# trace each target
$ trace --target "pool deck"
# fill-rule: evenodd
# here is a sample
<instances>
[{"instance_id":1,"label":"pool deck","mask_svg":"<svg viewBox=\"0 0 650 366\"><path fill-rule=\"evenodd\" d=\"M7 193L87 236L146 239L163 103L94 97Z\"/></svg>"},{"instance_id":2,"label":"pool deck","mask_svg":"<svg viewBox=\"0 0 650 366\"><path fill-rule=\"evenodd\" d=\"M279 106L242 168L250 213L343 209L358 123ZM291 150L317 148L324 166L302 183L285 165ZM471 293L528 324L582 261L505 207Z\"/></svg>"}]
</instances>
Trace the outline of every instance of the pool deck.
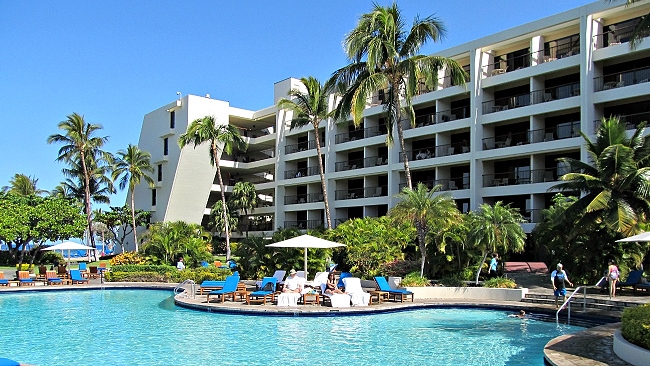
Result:
<instances>
[{"instance_id":1,"label":"pool deck","mask_svg":"<svg viewBox=\"0 0 650 366\"><path fill-rule=\"evenodd\" d=\"M439 307L478 307L517 311L522 309L530 313L539 313L554 316L555 310L552 305L506 301L483 300L479 301L463 299L447 299L441 300L433 299L398 302L388 301L364 307L336 308L319 305L300 305L296 307L279 307L275 305L248 305L240 301L227 301L223 304L218 301L206 302L206 295L194 295L182 293L175 296L176 305L208 312L235 313L248 315L285 316L325 316L348 315L365 315L406 310L416 308ZM614 331L620 328L620 323L611 323L555 338L546 345L544 351L547 361L552 365L598 366L603 365L630 365L615 355L612 347ZM42 291L125 288L173 289L177 284L159 283L102 283L98 280L92 280L86 285L68 285L46 286L39 282L36 286L17 287L13 286L0 286L0 292ZM604 317L611 319L620 319L620 312L590 310L585 313L574 310L575 316ZM628 302L649 303L650 298L647 294L635 296L628 292L620 295L617 299ZM550 293L548 288L531 286L529 293ZM607 298L606 295L589 294L595 298Z\"/></svg>"}]
</instances>

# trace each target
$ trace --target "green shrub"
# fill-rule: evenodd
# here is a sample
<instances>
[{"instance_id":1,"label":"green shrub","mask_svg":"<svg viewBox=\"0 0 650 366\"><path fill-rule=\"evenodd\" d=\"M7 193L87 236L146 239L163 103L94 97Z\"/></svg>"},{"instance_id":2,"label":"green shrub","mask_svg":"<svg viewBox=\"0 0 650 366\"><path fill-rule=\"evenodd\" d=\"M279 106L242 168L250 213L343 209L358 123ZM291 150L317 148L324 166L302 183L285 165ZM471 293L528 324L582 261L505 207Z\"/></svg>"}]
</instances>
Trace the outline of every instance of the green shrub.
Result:
<instances>
[{"instance_id":1,"label":"green shrub","mask_svg":"<svg viewBox=\"0 0 650 366\"><path fill-rule=\"evenodd\" d=\"M105 278L107 282L162 282L179 283L189 279L199 284L206 280L223 280L232 273L229 269L222 269L211 266L206 268L186 269L182 271L177 270L175 267L166 265L119 265L111 267L111 271L105 273Z\"/></svg>"},{"instance_id":2,"label":"green shrub","mask_svg":"<svg viewBox=\"0 0 650 366\"><path fill-rule=\"evenodd\" d=\"M517 287L516 283L512 280L507 278L501 277L495 277L497 278L492 278L487 280L483 282L483 287L490 288L506 288L513 289Z\"/></svg>"},{"instance_id":3,"label":"green shrub","mask_svg":"<svg viewBox=\"0 0 650 366\"><path fill-rule=\"evenodd\" d=\"M44 251L42 256L40 258L36 264L42 265L46 265L56 263L63 263L65 260L61 253L54 251Z\"/></svg>"},{"instance_id":4,"label":"green shrub","mask_svg":"<svg viewBox=\"0 0 650 366\"><path fill-rule=\"evenodd\" d=\"M126 264L124 265L116 265L111 267L111 272L153 272L161 274L164 274L168 272L177 271L176 267L168 265L160 265L138 264Z\"/></svg>"},{"instance_id":5,"label":"green shrub","mask_svg":"<svg viewBox=\"0 0 650 366\"><path fill-rule=\"evenodd\" d=\"M404 277L401 282L401 286L410 287L423 287L428 286L430 285L430 281L426 278L424 277L420 277L419 272L411 272Z\"/></svg>"},{"instance_id":6,"label":"green shrub","mask_svg":"<svg viewBox=\"0 0 650 366\"><path fill-rule=\"evenodd\" d=\"M16 264L16 270L19 271L28 271L30 268L30 264L28 263L24 263L20 265L20 269L18 264Z\"/></svg>"},{"instance_id":7,"label":"green shrub","mask_svg":"<svg viewBox=\"0 0 650 366\"><path fill-rule=\"evenodd\" d=\"M384 276L405 277L411 272L418 271L418 276L421 264L419 261L405 260L401 260L397 259L383 264L382 263L380 271Z\"/></svg>"},{"instance_id":8,"label":"green shrub","mask_svg":"<svg viewBox=\"0 0 650 366\"><path fill-rule=\"evenodd\" d=\"M445 277L438 281L438 283L444 286L451 287L466 287L467 285L464 281L464 280L458 277L451 276L449 277Z\"/></svg>"},{"instance_id":9,"label":"green shrub","mask_svg":"<svg viewBox=\"0 0 650 366\"><path fill-rule=\"evenodd\" d=\"M621 318L622 323L621 330L623 337L628 341L640 347L650 350L650 304L643 304L645 305L629 308L625 308Z\"/></svg>"}]
</instances>

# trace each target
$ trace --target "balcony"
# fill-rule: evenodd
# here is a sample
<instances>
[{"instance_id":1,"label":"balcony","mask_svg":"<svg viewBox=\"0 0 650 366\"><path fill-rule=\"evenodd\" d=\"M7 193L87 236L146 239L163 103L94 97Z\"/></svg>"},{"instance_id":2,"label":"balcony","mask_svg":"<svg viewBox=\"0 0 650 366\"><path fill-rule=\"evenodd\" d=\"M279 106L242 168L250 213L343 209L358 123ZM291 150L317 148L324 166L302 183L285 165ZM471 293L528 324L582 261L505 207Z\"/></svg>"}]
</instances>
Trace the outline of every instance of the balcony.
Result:
<instances>
[{"instance_id":1,"label":"balcony","mask_svg":"<svg viewBox=\"0 0 650 366\"><path fill-rule=\"evenodd\" d=\"M598 45L598 48L605 48L610 46L628 43L634 33L637 25L641 20L641 18L634 18L636 19L629 20L604 27L603 33L593 36L594 40L594 44ZM639 34L641 39L650 36L650 31L645 30Z\"/></svg>"},{"instance_id":2,"label":"balcony","mask_svg":"<svg viewBox=\"0 0 650 366\"><path fill-rule=\"evenodd\" d=\"M488 150L515 146L526 145L532 143L546 142L576 137L580 136L580 121L576 121L558 124L556 128L541 129L523 132L513 133L486 138L483 139L483 150Z\"/></svg>"},{"instance_id":3,"label":"balcony","mask_svg":"<svg viewBox=\"0 0 650 366\"><path fill-rule=\"evenodd\" d=\"M644 83L650 81L650 68L640 68L607 75L600 77L594 78L594 86L596 92L600 91L614 89L626 86Z\"/></svg>"},{"instance_id":4,"label":"balcony","mask_svg":"<svg viewBox=\"0 0 650 366\"><path fill-rule=\"evenodd\" d=\"M387 164L387 157L366 157L368 158L355 159L347 161L335 162L335 172L343 171L352 170L370 167L385 165Z\"/></svg>"},{"instance_id":5,"label":"balcony","mask_svg":"<svg viewBox=\"0 0 650 366\"><path fill-rule=\"evenodd\" d=\"M455 144L450 144L435 146L437 147L419 149L406 151L407 157L408 155L410 161L414 161L423 160L439 157L448 156L470 152L470 146L465 143L453 143ZM399 156L399 162L404 162L404 151Z\"/></svg>"},{"instance_id":6,"label":"balcony","mask_svg":"<svg viewBox=\"0 0 650 366\"><path fill-rule=\"evenodd\" d=\"M237 228L239 232L253 231L273 231L273 223L271 222L257 223L248 222L250 223L246 223L240 224L237 227Z\"/></svg>"},{"instance_id":7,"label":"balcony","mask_svg":"<svg viewBox=\"0 0 650 366\"><path fill-rule=\"evenodd\" d=\"M378 136L383 135L387 133L387 129L386 125L381 125L377 126L374 126L362 129L355 130L344 133L338 134L335 137L335 144L337 144Z\"/></svg>"},{"instance_id":8,"label":"balcony","mask_svg":"<svg viewBox=\"0 0 650 366\"><path fill-rule=\"evenodd\" d=\"M294 170L288 170L284 172L284 179L291 179L309 176L318 175L320 174L319 171L320 170L318 166L313 167L301 168Z\"/></svg>"},{"instance_id":9,"label":"balcony","mask_svg":"<svg viewBox=\"0 0 650 366\"><path fill-rule=\"evenodd\" d=\"M626 130L635 130L639 124L639 123L644 122L650 121L650 112L642 112L640 113L624 115L618 115L619 121L626 124ZM602 120L594 120L594 127L596 131L599 129L602 123Z\"/></svg>"},{"instance_id":10,"label":"balcony","mask_svg":"<svg viewBox=\"0 0 650 366\"><path fill-rule=\"evenodd\" d=\"M323 193L307 193L309 194L290 195L284 197L284 205L297 204L309 203L320 202L324 202L324 197Z\"/></svg>"},{"instance_id":11,"label":"balcony","mask_svg":"<svg viewBox=\"0 0 650 366\"><path fill-rule=\"evenodd\" d=\"M554 167L556 168L538 169L531 170L525 169L520 169L517 171L503 172L492 174L487 174L483 175L483 187L493 187L525 184L551 182L559 181L559 177L564 174L561 170L565 169L561 167Z\"/></svg>"},{"instance_id":12,"label":"balcony","mask_svg":"<svg viewBox=\"0 0 650 366\"><path fill-rule=\"evenodd\" d=\"M483 102L482 113L487 114L526 106L558 100L580 95L580 82L576 82L559 86L542 89L531 92L497 99Z\"/></svg>"},{"instance_id":13,"label":"balcony","mask_svg":"<svg viewBox=\"0 0 650 366\"><path fill-rule=\"evenodd\" d=\"M383 196L387 196L387 186L378 186L376 187L355 188L344 190L335 190L335 200L343 200L365 198L379 197Z\"/></svg>"},{"instance_id":14,"label":"balcony","mask_svg":"<svg viewBox=\"0 0 650 366\"><path fill-rule=\"evenodd\" d=\"M310 141L302 142L295 144L286 145L285 148L285 154L289 154L310 150L316 149L316 140L308 140ZM325 141L321 141L321 147L325 147Z\"/></svg>"},{"instance_id":15,"label":"balcony","mask_svg":"<svg viewBox=\"0 0 650 366\"><path fill-rule=\"evenodd\" d=\"M530 67L534 63L539 64L557 60L557 59L564 58L580 54L580 43L566 42L564 44L551 47L547 47L543 50L517 55L516 56L512 53L493 57L496 61L483 67L483 72L484 76L489 77L508 73L517 70ZM551 41L558 42L562 40Z\"/></svg>"},{"instance_id":16,"label":"balcony","mask_svg":"<svg viewBox=\"0 0 650 366\"><path fill-rule=\"evenodd\" d=\"M429 190L435 186L440 185L440 191L449 191L461 189L470 189L470 180L468 176L466 177L458 177L447 179L440 179L423 181L413 182L414 187L421 183L425 185ZM400 192L406 187L406 183L400 183L399 188Z\"/></svg>"},{"instance_id":17,"label":"balcony","mask_svg":"<svg viewBox=\"0 0 650 366\"><path fill-rule=\"evenodd\" d=\"M285 229L292 228L301 229L299 230L312 229L316 229L322 227L324 227L324 222L321 220L298 220L296 221L285 221L284 224Z\"/></svg>"}]
</instances>

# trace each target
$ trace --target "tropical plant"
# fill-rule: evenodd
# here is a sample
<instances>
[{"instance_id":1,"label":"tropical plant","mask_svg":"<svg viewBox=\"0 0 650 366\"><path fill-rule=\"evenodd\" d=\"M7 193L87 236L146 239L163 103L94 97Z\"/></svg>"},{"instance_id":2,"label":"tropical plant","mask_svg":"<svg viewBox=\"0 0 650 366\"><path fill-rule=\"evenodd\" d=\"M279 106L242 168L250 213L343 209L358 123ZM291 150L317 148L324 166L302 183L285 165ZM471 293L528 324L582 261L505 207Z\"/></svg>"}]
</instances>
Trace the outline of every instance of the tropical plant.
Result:
<instances>
[{"instance_id":1,"label":"tropical plant","mask_svg":"<svg viewBox=\"0 0 650 366\"><path fill-rule=\"evenodd\" d=\"M502 288L513 289L517 287L517 286L516 282L511 279L506 278L502 277L496 277L487 280L483 282L483 287L492 288Z\"/></svg>"},{"instance_id":2,"label":"tropical plant","mask_svg":"<svg viewBox=\"0 0 650 366\"><path fill-rule=\"evenodd\" d=\"M650 33L650 13L649 13L642 17L641 16L641 21L637 24L631 36L629 41L630 45L630 49L635 50L645 37L647 37ZM626 4L629 6L640 0L626 0ZM609 0L607 1L613 1Z\"/></svg>"},{"instance_id":3,"label":"tropical plant","mask_svg":"<svg viewBox=\"0 0 650 366\"><path fill-rule=\"evenodd\" d=\"M411 101L417 93L418 80L423 80L428 87L433 87L437 80L439 71L443 71L450 76L455 85L464 85L467 74L455 60L433 55L428 56L418 55L420 48L429 41L438 42L445 36L445 29L441 20L432 16L421 19L416 16L410 30L407 30L397 3L385 7L375 4L371 12L361 16L357 25L345 38L344 47L350 64L334 72L332 77L342 95L335 114L336 119L347 118L351 113L354 125L359 126L368 100L376 91L387 89L384 107L388 130L387 145L392 145L394 127L397 130L401 152L406 152L403 134L402 115L406 115L411 125L415 127L415 115ZM404 153L403 156L407 187L412 188L408 155Z\"/></svg>"},{"instance_id":4,"label":"tropical plant","mask_svg":"<svg viewBox=\"0 0 650 366\"><path fill-rule=\"evenodd\" d=\"M320 133L319 126L322 121L325 121L333 115L333 112L328 111L328 97L331 87L329 84L323 85L315 78L311 76L299 79L306 90L293 89L287 94L292 98L288 99L284 98L277 102L278 108L291 110L294 113L291 122L290 129L302 127L311 123L314 131L319 167L319 171L324 202L326 219L328 228L332 228L331 218L328 199L325 175L321 151Z\"/></svg>"},{"instance_id":5,"label":"tropical plant","mask_svg":"<svg viewBox=\"0 0 650 366\"><path fill-rule=\"evenodd\" d=\"M243 210L245 217L248 218L248 213L250 209L251 213L257 205L259 201L255 185L249 182L237 182L233 187L232 194L228 202L236 209ZM246 229L246 237L248 237L248 226Z\"/></svg>"},{"instance_id":6,"label":"tropical plant","mask_svg":"<svg viewBox=\"0 0 650 366\"><path fill-rule=\"evenodd\" d=\"M133 214L128 204L121 207L110 207L110 211L99 210L95 212L95 221L99 222L105 225L107 229L111 231L112 234L109 241L113 242L121 247L122 251L124 251L124 243L127 237L134 229L132 219L135 214L135 226L144 226L150 223L151 211L137 210Z\"/></svg>"},{"instance_id":7,"label":"tropical plant","mask_svg":"<svg viewBox=\"0 0 650 366\"><path fill-rule=\"evenodd\" d=\"M138 264L145 264L146 260L137 252L125 252L117 255L110 259L110 264L113 266L117 265Z\"/></svg>"},{"instance_id":8,"label":"tropical plant","mask_svg":"<svg viewBox=\"0 0 650 366\"><path fill-rule=\"evenodd\" d=\"M427 243L426 238L430 230L434 229L440 236L449 228L457 222L462 220L453 198L448 194L435 194L441 189L441 185L436 185L430 191L424 183L419 183L415 190L405 187L397 197L401 200L389 211L388 215L396 222L404 223L409 222L414 226L417 232L417 239L421 256L420 276L424 276L424 270L427 252L426 247Z\"/></svg>"},{"instance_id":9,"label":"tropical plant","mask_svg":"<svg viewBox=\"0 0 650 366\"><path fill-rule=\"evenodd\" d=\"M194 266L204 260L212 260L210 240L211 236L199 224L191 224L181 221L171 222L155 223L150 226L149 232L144 235L144 240L142 250L144 255L148 257L153 263L173 265L178 256L183 256L188 267Z\"/></svg>"},{"instance_id":10,"label":"tropical plant","mask_svg":"<svg viewBox=\"0 0 650 366\"><path fill-rule=\"evenodd\" d=\"M2 187L2 192L25 196L34 195L39 195L48 194L48 191L37 188L38 179L22 174L15 174L13 178L9 181L9 186Z\"/></svg>"},{"instance_id":11,"label":"tropical plant","mask_svg":"<svg viewBox=\"0 0 650 366\"><path fill-rule=\"evenodd\" d=\"M57 160L80 168L79 170L84 192L84 198L85 210L89 235L92 248L96 247L92 229L91 186L91 173L102 166L109 165L112 161L112 155L102 150L103 145L108 141L108 137L103 137L95 136L96 133L102 129L101 125L87 123L82 115L74 113L68 116L66 120L59 123L57 127L65 133L61 134L54 134L49 136L47 140L48 144L55 143L62 143L63 145L59 150Z\"/></svg>"},{"instance_id":12,"label":"tropical plant","mask_svg":"<svg viewBox=\"0 0 650 366\"><path fill-rule=\"evenodd\" d=\"M228 209L226 210L223 209L223 205L221 201L216 201L211 209L208 223L208 227L213 230L213 233L225 234L228 235L232 233L233 230L226 232L226 227L231 228L238 228L239 218L234 215L235 210L227 205ZM223 221L224 216L228 218L227 223Z\"/></svg>"},{"instance_id":13,"label":"tropical plant","mask_svg":"<svg viewBox=\"0 0 650 366\"><path fill-rule=\"evenodd\" d=\"M218 124L214 116L207 116L196 120L191 123L186 132L179 137L179 146L182 148L189 144L193 144L195 148L204 143L209 143L209 154L211 164L216 167L220 186L220 194L223 207L227 208L225 193L225 186L223 182L220 165L220 159L221 151L231 155L234 149L241 150L245 150L247 146L244 140L239 133L236 127L228 124ZM226 258L230 259L231 255L230 240L230 229L226 209L223 213L224 230L226 239Z\"/></svg>"},{"instance_id":14,"label":"tropical plant","mask_svg":"<svg viewBox=\"0 0 650 366\"><path fill-rule=\"evenodd\" d=\"M468 223L469 231L467 237L467 244L481 250L483 255L476 274L476 284L478 284L480 273L488 253L500 251L502 253L506 253L510 251L516 252L520 252L524 250L526 235L520 225L525 221L517 208L512 208L499 200L494 206L483 204L475 211L471 212L468 216Z\"/></svg>"},{"instance_id":15,"label":"tropical plant","mask_svg":"<svg viewBox=\"0 0 650 366\"><path fill-rule=\"evenodd\" d=\"M573 193L580 192L582 196L564 212L566 216L580 218L574 227L573 234L585 231L603 222L608 228L627 236L638 233L640 224L647 222L650 217L650 140L644 138L645 122L639 124L632 136L628 138L625 123L621 123L617 117L603 119L593 142L582 132L587 152L592 164L577 159L563 158L557 160L569 165L572 171L559 178L562 182L551 188L556 191Z\"/></svg>"},{"instance_id":16,"label":"tropical plant","mask_svg":"<svg viewBox=\"0 0 650 366\"><path fill-rule=\"evenodd\" d=\"M141 150L135 145L129 144L126 150L122 150L118 151L114 164L112 177L115 182L119 179L119 188L123 190L128 185L130 197L132 225L135 247L135 251L138 252L137 228L136 221L135 198L134 192L135 188L143 179L148 183L150 187L153 187L154 181L148 173L153 173L154 169L151 165L150 159L151 157L149 153Z\"/></svg>"},{"instance_id":17,"label":"tropical plant","mask_svg":"<svg viewBox=\"0 0 650 366\"><path fill-rule=\"evenodd\" d=\"M421 287L430 286L430 281L426 278L421 276L420 273L416 272L412 272L408 274L401 280L401 286L410 287Z\"/></svg>"}]
</instances>

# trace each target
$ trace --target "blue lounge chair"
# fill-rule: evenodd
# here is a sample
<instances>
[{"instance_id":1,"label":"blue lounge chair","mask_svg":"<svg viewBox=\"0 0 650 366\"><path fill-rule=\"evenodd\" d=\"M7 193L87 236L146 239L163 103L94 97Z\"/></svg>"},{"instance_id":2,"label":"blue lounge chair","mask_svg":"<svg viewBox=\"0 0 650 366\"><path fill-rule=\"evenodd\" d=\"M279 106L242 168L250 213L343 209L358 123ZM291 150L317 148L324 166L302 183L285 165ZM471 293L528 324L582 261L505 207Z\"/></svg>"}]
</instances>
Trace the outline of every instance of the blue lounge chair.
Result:
<instances>
[{"instance_id":1,"label":"blue lounge chair","mask_svg":"<svg viewBox=\"0 0 650 366\"><path fill-rule=\"evenodd\" d=\"M344 288L344 283L343 279L347 278L352 277L352 274L349 272L342 272L340 275L337 285L338 288Z\"/></svg>"},{"instance_id":2,"label":"blue lounge chair","mask_svg":"<svg viewBox=\"0 0 650 366\"><path fill-rule=\"evenodd\" d=\"M404 301L404 297L411 297L412 302L414 301L414 297L413 293L407 290L401 289L392 289L384 277L374 277L375 281L377 284L379 291L388 293L389 301L391 297L391 295L396 302L398 295L401 303Z\"/></svg>"},{"instance_id":3,"label":"blue lounge chair","mask_svg":"<svg viewBox=\"0 0 650 366\"><path fill-rule=\"evenodd\" d=\"M80 271L78 270L70 270L70 277L72 284L88 284L89 280L85 278L82 277Z\"/></svg>"},{"instance_id":4,"label":"blue lounge chair","mask_svg":"<svg viewBox=\"0 0 650 366\"><path fill-rule=\"evenodd\" d=\"M250 293L246 295L246 302L249 306L251 302L259 302L266 306L267 299L270 299L271 302L275 301L275 292L277 283L277 279L274 277L264 277L262 283L259 290Z\"/></svg>"},{"instance_id":5,"label":"blue lounge chair","mask_svg":"<svg viewBox=\"0 0 650 366\"><path fill-rule=\"evenodd\" d=\"M208 293L207 298L207 302L210 303L210 296L220 296L222 304L225 300L226 296L231 296L234 302L235 294L240 278L239 276L231 275L226 278L223 288L219 290L214 290Z\"/></svg>"},{"instance_id":6,"label":"blue lounge chair","mask_svg":"<svg viewBox=\"0 0 650 366\"><path fill-rule=\"evenodd\" d=\"M632 287L634 288L641 280L642 274L643 276L643 271L641 270L634 270L629 273L627 278L624 282L618 281L616 285L616 287L620 288L627 287Z\"/></svg>"},{"instance_id":7,"label":"blue lounge chair","mask_svg":"<svg viewBox=\"0 0 650 366\"><path fill-rule=\"evenodd\" d=\"M204 292L209 292L215 290L222 289L225 283L225 281L213 280L204 280L201 284L199 290L200 295L204 295Z\"/></svg>"}]
</instances>

